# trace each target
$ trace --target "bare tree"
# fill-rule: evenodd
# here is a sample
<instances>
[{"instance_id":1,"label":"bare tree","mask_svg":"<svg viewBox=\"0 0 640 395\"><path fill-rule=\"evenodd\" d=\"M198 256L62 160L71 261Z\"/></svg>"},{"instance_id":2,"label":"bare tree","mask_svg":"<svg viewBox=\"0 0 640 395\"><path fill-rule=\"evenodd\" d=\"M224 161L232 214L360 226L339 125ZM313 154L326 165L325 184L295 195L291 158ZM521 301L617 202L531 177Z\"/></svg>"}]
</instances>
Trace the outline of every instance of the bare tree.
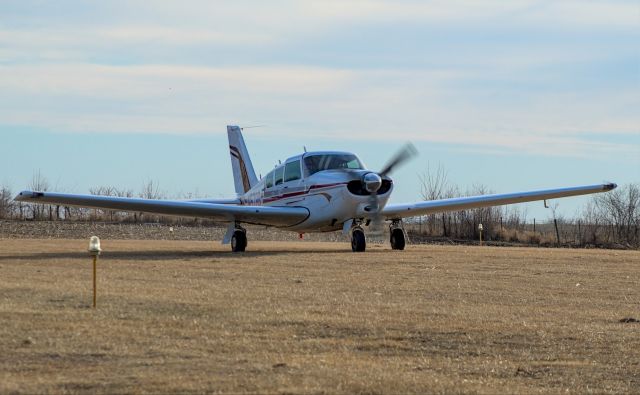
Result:
<instances>
[{"instance_id":1,"label":"bare tree","mask_svg":"<svg viewBox=\"0 0 640 395\"><path fill-rule=\"evenodd\" d=\"M121 189L111 186L99 186L90 188L89 191L92 195L108 196L123 197L133 197L134 195L133 191L129 189ZM92 209L93 215L93 220L100 220L112 222L119 221L129 217L128 212L121 212L110 210ZM154 189L152 186L151 188L152 192ZM105 216L106 213L109 216Z\"/></svg>"},{"instance_id":2,"label":"bare tree","mask_svg":"<svg viewBox=\"0 0 640 395\"><path fill-rule=\"evenodd\" d=\"M139 197L147 199L160 199L164 196L159 190L159 184L153 180L149 180L143 184Z\"/></svg>"},{"instance_id":3,"label":"bare tree","mask_svg":"<svg viewBox=\"0 0 640 395\"><path fill-rule=\"evenodd\" d=\"M43 192L49 190L49 183L47 179L43 176L40 170L37 170L33 175L32 179L29 185L29 188L34 191L38 191ZM38 204L31 204L28 206L32 213L32 219L36 220L40 220L44 218L45 209L42 205ZM48 206L50 214L51 214L51 206Z\"/></svg>"},{"instance_id":4,"label":"bare tree","mask_svg":"<svg viewBox=\"0 0 640 395\"><path fill-rule=\"evenodd\" d=\"M608 242L614 241L618 243L630 245L636 245L640 244L639 236L640 220L640 185L634 184L628 184L605 194L601 194L594 196L593 201L598 218L604 226L600 230L599 236Z\"/></svg>"},{"instance_id":5,"label":"bare tree","mask_svg":"<svg viewBox=\"0 0 640 395\"><path fill-rule=\"evenodd\" d=\"M423 173L418 175L421 186L421 195L424 200L435 200L440 199L448 187L448 175L443 166L440 163L435 170L432 170L429 164L427 164L427 168Z\"/></svg>"},{"instance_id":6,"label":"bare tree","mask_svg":"<svg viewBox=\"0 0 640 395\"><path fill-rule=\"evenodd\" d=\"M607 193L593 195L585 207L572 218L566 217L559 212L557 203L551 207L549 223L539 223L535 233L527 230L527 210L521 206L493 207L481 208L427 216L428 224L425 228L424 235L435 236L439 229L443 229L441 235L453 238L470 239L478 237L478 224L482 222L485 236L488 240L496 238L513 242L521 242L539 244L570 244L579 246L587 244L609 247L615 245L629 248L640 247L640 184L629 184ZM439 164L436 169L427 168L425 172L418 176L421 189L421 198L425 200L434 200L457 196L469 196L484 195L492 192L483 185L475 185L462 194L456 186L449 183L447 173ZM423 233L422 221L414 221L415 225L419 224L420 233Z\"/></svg>"},{"instance_id":7,"label":"bare tree","mask_svg":"<svg viewBox=\"0 0 640 395\"><path fill-rule=\"evenodd\" d=\"M448 180L448 174L444 167L439 163L436 169L433 171L427 163L427 168L423 173L418 175L420 181L421 191L421 197L427 201L443 199L448 192L452 192ZM442 226L442 236L447 237L448 236L447 227L447 222L448 213L442 213L440 217ZM436 220L436 214L427 216L428 220L429 233L432 233Z\"/></svg>"},{"instance_id":8,"label":"bare tree","mask_svg":"<svg viewBox=\"0 0 640 395\"><path fill-rule=\"evenodd\" d=\"M3 186L0 190L0 219L10 219L13 214L13 202L11 190L7 186Z\"/></svg>"},{"instance_id":9,"label":"bare tree","mask_svg":"<svg viewBox=\"0 0 640 395\"><path fill-rule=\"evenodd\" d=\"M468 226L471 226L466 231L467 237L478 238L478 228L479 223L483 225L483 231L487 240L491 240L494 236L498 221L500 217L500 207L487 207L474 209L468 211L472 221L466 221ZM467 192L467 196L476 196L494 193L489 188L482 184L478 184L473 186L471 190Z\"/></svg>"},{"instance_id":10,"label":"bare tree","mask_svg":"<svg viewBox=\"0 0 640 395\"><path fill-rule=\"evenodd\" d=\"M98 187L91 187L89 190L90 194L94 195L105 196L114 196L116 189L110 186L100 186ZM95 209L93 210L94 216L94 220L105 220L104 213L107 212L109 216L110 221L113 222L114 218L114 211L110 210Z\"/></svg>"},{"instance_id":11,"label":"bare tree","mask_svg":"<svg viewBox=\"0 0 640 395\"><path fill-rule=\"evenodd\" d=\"M154 182L153 180L149 180L143 184L139 197L146 199L161 199L165 197L165 194L160 192L158 182ZM138 214L134 212L134 220L137 220ZM155 218L158 222L161 218L157 216ZM142 216L142 213L139 214Z\"/></svg>"}]
</instances>

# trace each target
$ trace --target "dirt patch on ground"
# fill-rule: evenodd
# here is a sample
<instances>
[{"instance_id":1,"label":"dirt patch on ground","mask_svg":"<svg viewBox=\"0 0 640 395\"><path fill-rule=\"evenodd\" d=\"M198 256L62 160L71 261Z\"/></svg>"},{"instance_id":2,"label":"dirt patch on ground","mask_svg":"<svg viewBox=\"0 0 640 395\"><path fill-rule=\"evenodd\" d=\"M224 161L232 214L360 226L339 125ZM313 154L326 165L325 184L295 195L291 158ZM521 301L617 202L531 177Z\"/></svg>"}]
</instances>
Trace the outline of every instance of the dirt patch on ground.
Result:
<instances>
[{"instance_id":1,"label":"dirt patch on ground","mask_svg":"<svg viewBox=\"0 0 640 395\"><path fill-rule=\"evenodd\" d=\"M427 246L410 246L402 253L377 244L362 254L351 253L349 243L265 242L250 241L248 253L234 254L213 241L103 240L104 253L98 264L98 310L91 309L91 264L86 252L87 238L78 240L0 240L0 392L39 393L189 392L260 393L637 393L640 386L640 325L620 322L625 317L640 317L640 252L633 251Z\"/></svg>"}]
</instances>

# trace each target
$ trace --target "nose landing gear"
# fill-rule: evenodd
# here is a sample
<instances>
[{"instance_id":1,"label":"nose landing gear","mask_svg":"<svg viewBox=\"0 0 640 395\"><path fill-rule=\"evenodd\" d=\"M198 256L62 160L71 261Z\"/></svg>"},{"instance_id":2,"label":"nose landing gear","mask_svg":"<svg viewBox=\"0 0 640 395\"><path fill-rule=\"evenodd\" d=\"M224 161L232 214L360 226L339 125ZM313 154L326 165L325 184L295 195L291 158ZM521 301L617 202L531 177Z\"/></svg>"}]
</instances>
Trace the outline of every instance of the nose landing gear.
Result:
<instances>
[{"instance_id":1,"label":"nose landing gear","mask_svg":"<svg viewBox=\"0 0 640 395\"><path fill-rule=\"evenodd\" d=\"M359 226L354 226L351 231L351 244L353 252L364 252L366 248L366 240L365 235L363 229Z\"/></svg>"}]
</instances>

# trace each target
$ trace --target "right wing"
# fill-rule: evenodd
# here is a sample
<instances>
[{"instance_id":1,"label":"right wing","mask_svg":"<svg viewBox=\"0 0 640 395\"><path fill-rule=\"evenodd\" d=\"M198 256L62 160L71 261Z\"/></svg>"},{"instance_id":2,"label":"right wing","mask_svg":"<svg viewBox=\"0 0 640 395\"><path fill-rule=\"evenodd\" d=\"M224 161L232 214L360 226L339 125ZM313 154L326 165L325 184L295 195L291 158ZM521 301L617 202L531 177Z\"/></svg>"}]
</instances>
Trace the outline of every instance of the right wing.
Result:
<instances>
[{"instance_id":1,"label":"right wing","mask_svg":"<svg viewBox=\"0 0 640 395\"><path fill-rule=\"evenodd\" d=\"M485 195L444 199L401 204L390 204L385 206L382 210L382 214L385 218L390 220L423 215L495 206L573 196L589 194L610 191L618 186L613 183L608 184L603 184L533 191L502 194Z\"/></svg>"},{"instance_id":2,"label":"right wing","mask_svg":"<svg viewBox=\"0 0 640 395\"><path fill-rule=\"evenodd\" d=\"M22 191L14 200L22 202L93 208L120 211L143 212L163 215L206 218L227 222L238 222L279 227L293 226L302 222L308 218L309 212L306 208L298 207L251 206L231 204L234 200L224 201L228 204L207 202L206 200L195 201L159 200L91 195L68 194L45 192Z\"/></svg>"}]
</instances>

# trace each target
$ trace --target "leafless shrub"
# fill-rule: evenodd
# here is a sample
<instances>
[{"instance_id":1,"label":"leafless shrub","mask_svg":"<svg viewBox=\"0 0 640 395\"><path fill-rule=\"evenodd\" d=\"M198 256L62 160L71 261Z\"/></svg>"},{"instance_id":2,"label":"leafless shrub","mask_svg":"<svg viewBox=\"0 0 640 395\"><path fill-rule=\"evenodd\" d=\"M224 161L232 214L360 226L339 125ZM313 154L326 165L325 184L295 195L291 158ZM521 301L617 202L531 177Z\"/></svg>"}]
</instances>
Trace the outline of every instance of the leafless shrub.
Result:
<instances>
[{"instance_id":1,"label":"leafless shrub","mask_svg":"<svg viewBox=\"0 0 640 395\"><path fill-rule=\"evenodd\" d=\"M0 219L8 219L12 218L13 214L13 209L14 209L12 193L9 187L3 185L0 189Z\"/></svg>"},{"instance_id":2,"label":"leafless shrub","mask_svg":"<svg viewBox=\"0 0 640 395\"><path fill-rule=\"evenodd\" d=\"M130 190L122 190L112 186L101 186L88 189L92 195L108 196L123 197L133 197L133 192ZM128 215L127 213L119 212L111 210L105 210L95 209L92 210L93 214L92 220L107 220L111 222L124 220Z\"/></svg>"},{"instance_id":3,"label":"leafless shrub","mask_svg":"<svg viewBox=\"0 0 640 395\"><path fill-rule=\"evenodd\" d=\"M526 224L527 212L526 208L522 208L516 205L511 206L506 206L502 208L503 226L510 229L524 229Z\"/></svg>"},{"instance_id":4,"label":"leafless shrub","mask_svg":"<svg viewBox=\"0 0 640 395\"><path fill-rule=\"evenodd\" d=\"M527 209L520 206L510 206L483 208L421 217L418 222L420 234L429 237L448 237L452 239L478 239L478 224L483 223L483 238L491 240L544 245L607 246L640 247L640 184L629 184L610 192L594 195L582 211L573 218L568 218L558 213L556 205L551 208L551 217L548 223L537 221L537 230L535 218L532 224L527 222ZM483 185L475 185L462 193L456 185L450 183L445 169L439 164L434 170L427 166L426 171L418 176L421 188L421 197L425 200L434 200L452 197L482 195L492 192ZM425 218L426 224L422 225Z\"/></svg>"},{"instance_id":5,"label":"leafless shrub","mask_svg":"<svg viewBox=\"0 0 640 395\"><path fill-rule=\"evenodd\" d=\"M525 231L524 234L526 238L526 242L530 244L538 245L541 243L542 239L541 235L539 233L530 231Z\"/></svg>"},{"instance_id":6,"label":"leafless shrub","mask_svg":"<svg viewBox=\"0 0 640 395\"><path fill-rule=\"evenodd\" d=\"M597 245L601 244L618 243L628 246L640 247L640 184L629 184L607 193L595 195L584 210L583 215L585 219L585 240Z\"/></svg>"}]
</instances>

